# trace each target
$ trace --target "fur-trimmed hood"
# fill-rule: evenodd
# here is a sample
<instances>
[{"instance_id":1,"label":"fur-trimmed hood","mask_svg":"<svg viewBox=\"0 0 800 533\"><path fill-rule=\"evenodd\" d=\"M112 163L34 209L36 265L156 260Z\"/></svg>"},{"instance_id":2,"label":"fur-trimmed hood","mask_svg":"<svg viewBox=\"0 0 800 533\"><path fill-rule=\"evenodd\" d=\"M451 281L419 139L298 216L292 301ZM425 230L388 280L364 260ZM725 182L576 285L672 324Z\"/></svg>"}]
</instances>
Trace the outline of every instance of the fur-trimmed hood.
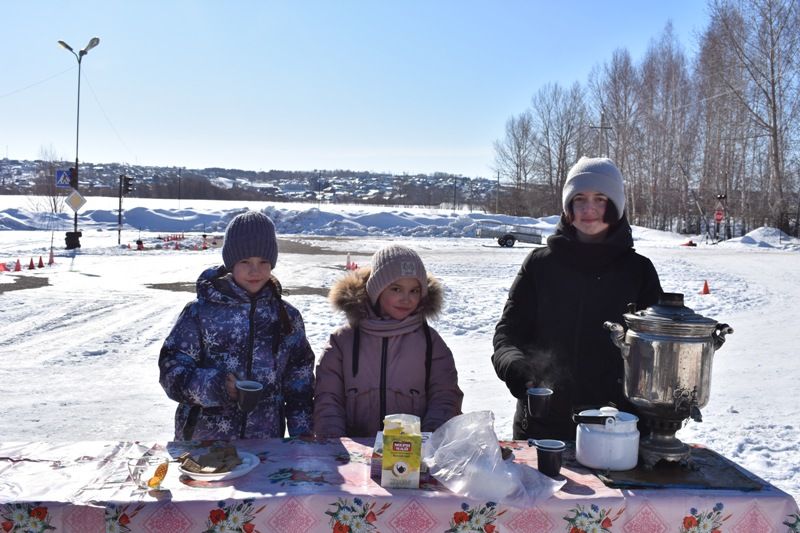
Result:
<instances>
[{"instance_id":1,"label":"fur-trimmed hood","mask_svg":"<svg viewBox=\"0 0 800 533\"><path fill-rule=\"evenodd\" d=\"M334 283L329 292L328 298L335 310L344 312L350 324L355 325L369 316L370 301L366 289L366 284L371 272L371 267L362 267L345 275ZM443 303L443 288L440 282L430 274L427 274L427 295L420 300L419 311L427 319L434 319L441 310Z\"/></svg>"}]
</instances>

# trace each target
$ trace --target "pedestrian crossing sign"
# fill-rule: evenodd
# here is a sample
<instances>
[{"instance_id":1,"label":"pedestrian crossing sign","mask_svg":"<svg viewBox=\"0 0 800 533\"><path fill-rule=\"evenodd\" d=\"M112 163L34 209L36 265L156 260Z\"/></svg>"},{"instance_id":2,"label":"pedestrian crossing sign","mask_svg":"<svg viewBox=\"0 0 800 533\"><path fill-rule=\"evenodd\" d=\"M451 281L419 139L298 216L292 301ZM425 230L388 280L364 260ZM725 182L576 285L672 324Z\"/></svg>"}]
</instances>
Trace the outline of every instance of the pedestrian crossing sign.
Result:
<instances>
[{"instance_id":1,"label":"pedestrian crossing sign","mask_svg":"<svg viewBox=\"0 0 800 533\"><path fill-rule=\"evenodd\" d=\"M61 187L68 188L70 187L69 178L69 170L56 170L55 175L55 183L56 187Z\"/></svg>"}]
</instances>

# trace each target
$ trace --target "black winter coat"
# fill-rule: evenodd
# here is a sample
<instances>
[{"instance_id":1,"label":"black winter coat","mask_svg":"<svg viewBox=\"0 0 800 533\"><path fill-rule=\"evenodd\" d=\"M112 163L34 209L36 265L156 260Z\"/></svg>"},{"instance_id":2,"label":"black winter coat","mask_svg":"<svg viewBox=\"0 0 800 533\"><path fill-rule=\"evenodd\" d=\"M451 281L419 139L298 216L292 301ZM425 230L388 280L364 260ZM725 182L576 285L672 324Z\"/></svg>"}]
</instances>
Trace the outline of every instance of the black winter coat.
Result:
<instances>
[{"instance_id":1,"label":"black winter coat","mask_svg":"<svg viewBox=\"0 0 800 533\"><path fill-rule=\"evenodd\" d=\"M532 251L525 260L511 287L501 318L496 327L492 360L496 373L518 400L513 425L513 439L540 438L575 440L575 425L571 419L572 412L584 408L598 407L612 403L621 409L630 411L630 405L623 396L623 360L619 349L613 345L609 333L602 327L605 321L622 322L630 302L642 309L656 303L661 292L658 275L651 261L635 252L629 224L624 216L602 243L580 243L573 228L563 219L544 247ZM527 381L554 389L549 416L539 419L527 417L526 386Z\"/></svg>"}]
</instances>

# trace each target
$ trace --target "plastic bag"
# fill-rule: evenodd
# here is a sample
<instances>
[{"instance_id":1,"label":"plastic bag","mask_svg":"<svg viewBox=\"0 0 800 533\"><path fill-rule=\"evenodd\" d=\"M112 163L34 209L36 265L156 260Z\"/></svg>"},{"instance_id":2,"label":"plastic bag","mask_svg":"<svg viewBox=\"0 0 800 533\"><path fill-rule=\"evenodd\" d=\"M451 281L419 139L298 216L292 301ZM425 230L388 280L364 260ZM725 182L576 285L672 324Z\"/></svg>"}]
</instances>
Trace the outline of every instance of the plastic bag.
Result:
<instances>
[{"instance_id":1,"label":"plastic bag","mask_svg":"<svg viewBox=\"0 0 800 533\"><path fill-rule=\"evenodd\" d=\"M477 411L456 416L434 431L424 452L423 462L427 465L432 476L454 493L473 499L499 502L517 507L531 507L539 500L549 498L567 482L551 479L530 466L503 460L499 443L493 428L494 418L492 411Z\"/></svg>"}]
</instances>

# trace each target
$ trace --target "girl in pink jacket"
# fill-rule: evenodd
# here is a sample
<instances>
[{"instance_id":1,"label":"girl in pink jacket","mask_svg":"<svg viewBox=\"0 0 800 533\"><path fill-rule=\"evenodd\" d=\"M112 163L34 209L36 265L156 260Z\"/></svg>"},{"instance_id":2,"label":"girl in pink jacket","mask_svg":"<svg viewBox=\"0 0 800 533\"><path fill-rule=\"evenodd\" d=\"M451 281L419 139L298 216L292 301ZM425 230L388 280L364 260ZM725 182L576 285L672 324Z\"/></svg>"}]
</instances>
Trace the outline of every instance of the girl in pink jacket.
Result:
<instances>
[{"instance_id":1,"label":"girl in pink jacket","mask_svg":"<svg viewBox=\"0 0 800 533\"><path fill-rule=\"evenodd\" d=\"M314 431L318 437L373 437L381 429L384 415L401 413L417 415L422 421L422 431L433 431L453 416L460 414L463 395L457 384L457 373L452 353L437 332L427 324L427 319L437 315L442 306L443 290L438 281L427 273L419 255L408 247L392 244L374 253L371 266L351 272L335 283L328 296L335 308L345 313L349 323L333 332L317 367L314 406Z\"/></svg>"}]
</instances>

